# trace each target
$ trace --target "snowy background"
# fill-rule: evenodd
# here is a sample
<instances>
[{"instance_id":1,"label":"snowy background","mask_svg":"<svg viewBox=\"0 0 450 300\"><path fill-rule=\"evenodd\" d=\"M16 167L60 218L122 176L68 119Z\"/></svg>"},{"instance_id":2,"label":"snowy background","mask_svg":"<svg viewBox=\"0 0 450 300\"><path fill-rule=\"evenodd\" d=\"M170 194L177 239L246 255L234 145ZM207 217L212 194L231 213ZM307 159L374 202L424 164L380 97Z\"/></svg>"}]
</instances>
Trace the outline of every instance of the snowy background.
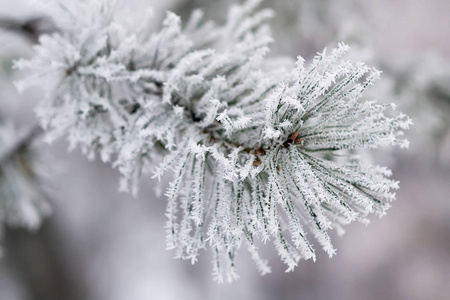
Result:
<instances>
[{"instance_id":1,"label":"snowy background","mask_svg":"<svg viewBox=\"0 0 450 300\"><path fill-rule=\"evenodd\" d=\"M300 55L309 58L316 52L344 40L366 59L386 73L380 83L380 93L386 94L413 118L415 126L407 135L411 141L410 150L382 155L381 159L387 160L401 186L393 206L383 219L374 218L368 227L356 223L347 227L347 233L341 238L333 238L338 255L330 259L318 250L318 262L302 261L293 273L285 273L285 267L270 248L265 255L270 258L273 273L261 277L244 249L238 254L237 267L241 279L231 284L220 285L212 281L209 250L202 254L197 264L173 259L173 253L165 250L165 199L154 194L156 182L148 177L142 178L140 195L136 198L118 191L118 171L98 161L90 162L77 151L67 153L67 142L60 140L51 145L41 143L36 145L51 197L53 213L35 233L9 227L4 234L4 256L0 261L0 299L11 300L46 299L115 300L178 299L448 299L450 292L450 139L448 132L450 113L450 83L450 0L308 1L276 0L264 2L264 6L271 7L278 13L272 23L275 41L272 52L293 57ZM19 95L12 82L21 76L11 68L13 58L32 56L32 40L18 33L0 29L0 117L13 123L20 131L25 131L37 122L33 109L39 99L39 91L33 90ZM186 17L193 8L203 8L212 19L223 20L229 1L185 0L128 0L124 15L132 15L148 6L154 6L156 28L167 9ZM0 0L0 19L11 18L21 21L40 15L26 0ZM434 98L427 97L430 87L448 95Z\"/></svg>"}]
</instances>

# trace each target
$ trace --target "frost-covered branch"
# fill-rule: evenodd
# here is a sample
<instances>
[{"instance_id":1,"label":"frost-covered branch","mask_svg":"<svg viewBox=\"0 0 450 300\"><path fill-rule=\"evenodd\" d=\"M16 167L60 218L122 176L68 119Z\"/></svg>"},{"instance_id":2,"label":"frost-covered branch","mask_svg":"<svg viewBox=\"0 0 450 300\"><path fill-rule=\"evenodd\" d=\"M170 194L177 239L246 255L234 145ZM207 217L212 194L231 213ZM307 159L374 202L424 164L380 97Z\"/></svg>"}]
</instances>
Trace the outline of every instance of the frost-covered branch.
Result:
<instances>
[{"instance_id":1,"label":"frost-covered branch","mask_svg":"<svg viewBox=\"0 0 450 300\"><path fill-rule=\"evenodd\" d=\"M18 33L23 35L30 39L33 42L37 42L40 35L45 34L51 33L55 30L54 26L49 21L49 20L42 17L32 17L25 20L21 20L15 19L10 18L0 17L0 29L6 30Z\"/></svg>"},{"instance_id":2,"label":"frost-covered branch","mask_svg":"<svg viewBox=\"0 0 450 300\"><path fill-rule=\"evenodd\" d=\"M6 163L19 153L25 151L35 139L38 136L43 133L42 128L38 125L37 125L32 128L29 131L25 136L21 138L12 145L11 144L10 149L4 148L2 153L0 153L0 165L2 165Z\"/></svg>"},{"instance_id":3,"label":"frost-covered branch","mask_svg":"<svg viewBox=\"0 0 450 300\"><path fill-rule=\"evenodd\" d=\"M401 133L412 123L405 115L385 114L393 105L382 105L362 99L363 92L378 79L380 72L360 62L354 63L344 60L349 47L342 44L332 51L318 54L308 65L300 56L295 67L266 56L272 39L266 22L274 14L269 10L256 10L259 1L250 1L230 9L226 23L221 26L204 20L201 12L195 11L185 27L176 15L168 13L160 30L149 31L150 13L137 25L126 24L115 17L118 1L70 1L50 0L45 4L60 31L52 35L42 36L33 59L16 61L16 67L29 72L28 80L18 85L23 88L30 83L45 87L47 92L38 109L38 114L49 140L67 135L71 148L78 146L92 159L98 152L103 161L111 161L122 173L121 189L137 193L140 174L152 166L151 161L164 157L153 173L159 179L166 170L172 170L174 176L166 193L168 199L166 228L169 248L174 249L177 257L196 261L200 249L210 246L215 256L214 275L218 281L235 279L234 256L244 241L262 273L271 270L257 252L256 240L272 240L281 258L291 271L301 259L315 259L315 241L331 256L335 253L328 232L332 227L342 231L342 226L356 220L366 222L368 213L384 214L398 187L397 181L389 179L390 171L383 167L364 165L351 157L341 164L330 158L337 154L346 154L348 150L371 149L384 145L408 146Z\"/></svg>"},{"instance_id":4,"label":"frost-covered branch","mask_svg":"<svg viewBox=\"0 0 450 300\"><path fill-rule=\"evenodd\" d=\"M14 226L20 226L30 229L34 229L38 228L43 218L49 214L50 208L45 198L43 189L38 175L35 171L35 164L31 147L31 143L34 139L42 130L38 127L33 128L30 132L17 141L16 132L12 126L0 122L0 238L5 225Z\"/></svg>"}]
</instances>

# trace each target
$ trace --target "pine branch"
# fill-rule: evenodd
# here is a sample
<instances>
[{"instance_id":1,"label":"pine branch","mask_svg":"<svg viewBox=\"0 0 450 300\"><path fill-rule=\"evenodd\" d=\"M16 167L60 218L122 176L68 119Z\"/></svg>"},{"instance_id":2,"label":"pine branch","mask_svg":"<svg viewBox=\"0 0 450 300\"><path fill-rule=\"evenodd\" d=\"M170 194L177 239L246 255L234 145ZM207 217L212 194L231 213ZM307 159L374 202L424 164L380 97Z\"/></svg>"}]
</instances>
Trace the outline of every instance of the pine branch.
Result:
<instances>
[{"instance_id":1,"label":"pine branch","mask_svg":"<svg viewBox=\"0 0 450 300\"><path fill-rule=\"evenodd\" d=\"M186 26L182 27L180 18L169 12L160 30L151 33L146 25L128 27L114 19L116 3L102 0L63 3L53 0L48 8L61 32L50 36L42 36L33 59L16 61L16 68L30 71L30 78L19 87L34 83L46 88L48 97L39 105L38 115L50 140L66 135L72 148L77 146L92 159L99 153L103 162L112 160L123 176L119 188L137 194L140 175L152 168L159 179L166 170L173 170L173 178L167 190L167 243L178 258L196 260L200 249L209 246L215 254L214 277L218 280L232 281L237 277L233 258L244 240L261 273L267 273L269 267L256 251L255 238L264 241L271 239L281 258L292 271L300 259L315 259L315 245L306 237L309 232L330 257L335 253L328 231L356 220L367 223L367 214L374 213L382 216L394 198L399 182L389 179L390 171L382 167L367 166L348 157L344 163L335 162L323 153L343 154L342 161L348 152L388 145L407 147L409 143L401 136L412 122L406 115L385 112L392 106L362 100L363 94L379 77L380 72L361 63L344 60L349 47L341 44L329 54L325 49L308 64L299 56L296 66L290 71L282 66L275 67L266 56L272 40L266 22L274 14L269 10L256 10L260 1L254 0L231 8L226 24L218 25L203 20L201 13L195 12ZM159 167L153 168L151 161L162 156L163 160Z\"/></svg>"},{"instance_id":2,"label":"pine branch","mask_svg":"<svg viewBox=\"0 0 450 300\"><path fill-rule=\"evenodd\" d=\"M42 34L49 34L55 31L54 25L47 19L43 17L32 17L28 19L24 20L20 20L4 17L0 17L0 28L6 30L20 34L25 36L30 39L34 43L36 43Z\"/></svg>"},{"instance_id":3,"label":"pine branch","mask_svg":"<svg viewBox=\"0 0 450 300\"><path fill-rule=\"evenodd\" d=\"M36 162L32 155L31 144L39 135L43 133L42 129L38 126L33 127L27 134L18 139L14 129L10 126L4 124L0 124L0 149L3 151L0 159L0 238L3 232L4 226L21 227L31 230L38 228L43 218L49 214L50 208L47 202L48 198L42 185L40 173L36 171Z\"/></svg>"},{"instance_id":4,"label":"pine branch","mask_svg":"<svg viewBox=\"0 0 450 300\"><path fill-rule=\"evenodd\" d=\"M17 154L22 152L29 147L32 142L38 137L44 133L43 129L38 125L34 125L25 136L21 138L13 145L1 155L0 156L0 165L4 164L15 157Z\"/></svg>"}]
</instances>

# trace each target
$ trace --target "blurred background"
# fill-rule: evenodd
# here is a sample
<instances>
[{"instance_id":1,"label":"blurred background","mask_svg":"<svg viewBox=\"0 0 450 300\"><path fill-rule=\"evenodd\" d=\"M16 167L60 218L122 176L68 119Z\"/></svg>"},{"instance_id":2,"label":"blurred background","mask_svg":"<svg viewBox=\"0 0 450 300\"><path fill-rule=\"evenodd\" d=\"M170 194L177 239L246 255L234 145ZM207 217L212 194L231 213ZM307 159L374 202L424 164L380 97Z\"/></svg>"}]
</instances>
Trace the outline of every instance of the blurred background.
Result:
<instances>
[{"instance_id":1,"label":"blurred background","mask_svg":"<svg viewBox=\"0 0 450 300\"><path fill-rule=\"evenodd\" d=\"M148 177L142 178L140 195L136 198L118 191L118 171L98 161L90 162L76 150L68 154L66 141L60 140L50 145L33 138L37 122L33 109L40 97L38 89L19 94L13 83L22 77L11 68L13 59L33 56L32 48L40 34L52 32L52 24L26 0L0 0L0 153L7 153L20 140L25 142L20 153L8 158L8 166L19 167L20 186L13 196L19 199L31 199L42 215L50 215L41 223L25 205L13 208L27 216L31 224L23 224L0 213L0 221L8 224L2 230L2 257L0 261L0 300L57 300L232 299L450 299L450 90L450 0L380 0L374 1L338 0L266 0L262 6L274 8L276 16L272 22L274 39L272 55L301 56L308 59L325 47L333 47L342 40L352 47L354 56L384 71L382 78L367 95L380 101L397 103L398 110L410 115L416 125L406 134L411 142L409 151L384 149L375 156L376 161L389 165L401 187L390 211L383 219L374 218L368 227L356 223L348 226L345 236L333 238L338 255L330 259L318 249L318 262L302 261L293 273L287 273L271 247L263 249L272 266L272 274L260 276L245 249L238 254L237 269L241 279L231 284L218 284L212 280L209 250L202 253L197 264L173 259L173 253L165 250L165 198L155 191L156 181ZM154 6L156 30L167 9L186 19L194 8L206 10L206 16L220 22L225 19L227 8L234 1L184 0L135 0L126 2L130 12L150 6ZM2 154L0 176L1 200L7 203L6 194L19 180L6 176L6 163Z\"/></svg>"}]
</instances>

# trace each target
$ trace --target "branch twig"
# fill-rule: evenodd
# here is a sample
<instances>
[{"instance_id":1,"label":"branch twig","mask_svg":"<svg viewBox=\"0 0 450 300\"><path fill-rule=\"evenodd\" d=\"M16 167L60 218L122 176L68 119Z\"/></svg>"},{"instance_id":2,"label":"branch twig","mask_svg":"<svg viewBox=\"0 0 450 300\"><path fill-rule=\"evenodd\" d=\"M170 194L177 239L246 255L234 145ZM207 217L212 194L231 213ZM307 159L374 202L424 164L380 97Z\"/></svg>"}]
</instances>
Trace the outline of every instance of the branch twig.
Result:
<instances>
[{"instance_id":1,"label":"branch twig","mask_svg":"<svg viewBox=\"0 0 450 300\"><path fill-rule=\"evenodd\" d=\"M39 136L44 132L40 125L34 125L27 134L16 142L12 147L12 148L4 152L5 153L0 156L0 165L2 165L11 159L18 153L23 150L27 147Z\"/></svg>"},{"instance_id":2,"label":"branch twig","mask_svg":"<svg viewBox=\"0 0 450 300\"><path fill-rule=\"evenodd\" d=\"M35 44L38 40L40 35L45 34L51 33L56 31L55 25L48 19L44 17L31 17L25 20L17 20L12 18L4 17L0 17L0 29L2 29L18 33L24 35L28 38Z\"/></svg>"}]
</instances>

